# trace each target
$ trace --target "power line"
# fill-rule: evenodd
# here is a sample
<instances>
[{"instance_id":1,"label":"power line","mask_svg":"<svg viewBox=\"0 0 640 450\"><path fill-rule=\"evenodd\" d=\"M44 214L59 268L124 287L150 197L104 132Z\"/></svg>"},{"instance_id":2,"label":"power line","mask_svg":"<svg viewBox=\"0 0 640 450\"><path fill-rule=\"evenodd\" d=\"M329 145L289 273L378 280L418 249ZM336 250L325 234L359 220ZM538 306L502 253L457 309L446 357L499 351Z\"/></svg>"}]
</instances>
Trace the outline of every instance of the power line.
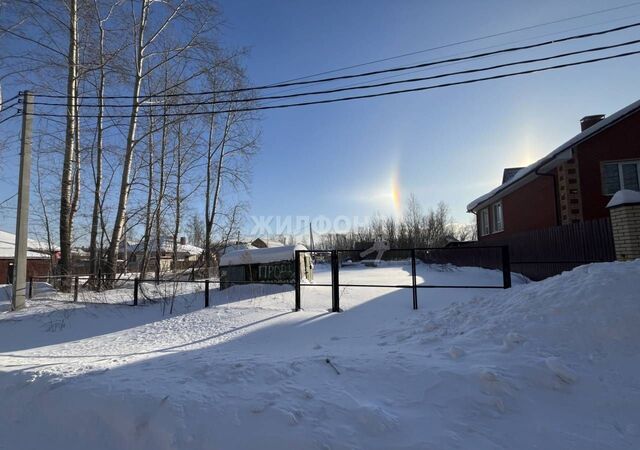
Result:
<instances>
[{"instance_id":1,"label":"power line","mask_svg":"<svg viewBox=\"0 0 640 450\"><path fill-rule=\"evenodd\" d=\"M15 114L7 117L1 120L0 119L0 124L1 124L13 118L20 116L21 114L20 110L17 110Z\"/></svg>"},{"instance_id":2,"label":"power line","mask_svg":"<svg viewBox=\"0 0 640 450\"><path fill-rule=\"evenodd\" d=\"M17 196L18 194L16 193L12 195L4 200L0 202L0 207L4 207L2 206L7 203Z\"/></svg>"},{"instance_id":3,"label":"power line","mask_svg":"<svg viewBox=\"0 0 640 450\"><path fill-rule=\"evenodd\" d=\"M355 90L369 89L383 87L400 84L413 83L459 75L475 73L494 70L502 68L525 64L529 64L599 51L607 50L640 43L640 39L629 41L621 43L569 52L543 57L500 64L481 68L468 69L429 76L398 80L379 83L344 87L331 89L290 94L226 100L217 100L194 102L186 102L169 104L163 105L169 107L202 106L220 104L239 103L269 100L279 100L314 95L322 95ZM134 106L129 104L105 104L103 105L80 105L84 107L129 108ZM33 105L50 106L67 106L61 103L41 102L35 101ZM138 106L151 107L164 106L162 105L152 105L146 104Z\"/></svg>"},{"instance_id":4,"label":"power line","mask_svg":"<svg viewBox=\"0 0 640 450\"><path fill-rule=\"evenodd\" d=\"M4 112L9 110L19 104L20 104L20 101L15 101L15 102L7 106L3 106L1 110L0 109L0 114L2 114Z\"/></svg>"},{"instance_id":5,"label":"power line","mask_svg":"<svg viewBox=\"0 0 640 450\"><path fill-rule=\"evenodd\" d=\"M402 54L394 56L343 67L296 78L280 82L285 83L307 79L328 74L388 61L414 55L433 51L456 46L464 44L492 38L529 30L582 18L631 7L639 5L640 2L632 2L632 3L595 11L542 23L478 37L441 45L425 49Z\"/></svg>"},{"instance_id":6,"label":"power line","mask_svg":"<svg viewBox=\"0 0 640 450\"><path fill-rule=\"evenodd\" d=\"M17 94L12 97L6 100L0 102L0 107L2 107L2 109L0 109L0 112L3 108L4 110L4 104L14 100L21 96L19 95L21 94Z\"/></svg>"},{"instance_id":7,"label":"power line","mask_svg":"<svg viewBox=\"0 0 640 450\"><path fill-rule=\"evenodd\" d=\"M551 32L503 43L445 55L441 58L446 58L471 54L482 51L518 44L522 42L529 42L549 36L555 36L566 33L582 30L596 26L603 26L612 23L624 21L640 17L640 13L592 24L575 27L560 31ZM367 82L377 82L389 79L396 79L401 76L410 75L461 64L465 62L455 62L444 64L438 67L429 67L415 70L405 73L399 73L375 78ZM294 91L299 91L305 87L298 87L287 88L276 91L273 95L282 94ZM357 82L344 85L340 87L348 87L359 86L366 82L357 81ZM273 100L265 103L272 104Z\"/></svg>"},{"instance_id":8,"label":"power line","mask_svg":"<svg viewBox=\"0 0 640 450\"><path fill-rule=\"evenodd\" d=\"M570 63L565 63L557 65L531 69L522 71L496 75L480 78L420 87L354 96L277 105L261 106L213 111L198 111L151 114L141 114L137 116L138 118L153 117L188 116L203 115L219 113L230 113L289 108L312 105L333 103L354 100L373 98L404 93L424 91L447 87L469 84L485 81L500 79L576 66L626 57L634 55L640 54L640 50ZM66 114L34 113L29 115L48 117L67 117ZM130 115L103 115L104 118L130 118ZM98 117L97 115L82 115L79 117L92 118Z\"/></svg>"},{"instance_id":9,"label":"power line","mask_svg":"<svg viewBox=\"0 0 640 450\"><path fill-rule=\"evenodd\" d=\"M420 68L446 63L464 61L496 55L531 49L569 41L604 35L611 33L638 27L640 26L640 22L620 26L599 31L570 36L562 38L549 40L532 44L470 55L466 56L440 60L405 66L384 69L355 74L332 77L320 79L241 88L221 90L217 91L208 91L174 94L149 95L142 97L143 99L209 95L218 94L244 92L248 91L304 85L356 78ZM132 96L78 96L79 99L132 99L137 98ZM58 98L65 99L69 96L57 94L38 94L35 96L46 98Z\"/></svg>"}]
</instances>

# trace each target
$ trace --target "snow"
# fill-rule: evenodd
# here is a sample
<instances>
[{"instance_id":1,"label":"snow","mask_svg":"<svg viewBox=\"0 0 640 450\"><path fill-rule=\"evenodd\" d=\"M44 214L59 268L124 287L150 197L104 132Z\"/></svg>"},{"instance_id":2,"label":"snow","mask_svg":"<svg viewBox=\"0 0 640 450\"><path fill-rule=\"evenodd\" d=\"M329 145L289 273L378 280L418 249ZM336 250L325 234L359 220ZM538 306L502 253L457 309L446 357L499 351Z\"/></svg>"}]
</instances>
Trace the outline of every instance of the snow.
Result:
<instances>
[{"instance_id":1,"label":"snow","mask_svg":"<svg viewBox=\"0 0 640 450\"><path fill-rule=\"evenodd\" d=\"M638 191L624 189L615 193L607 205L607 208L610 208L622 205L629 204L640 204L640 192Z\"/></svg>"},{"instance_id":2,"label":"snow","mask_svg":"<svg viewBox=\"0 0 640 450\"><path fill-rule=\"evenodd\" d=\"M180 244L178 241L177 246L177 254L185 254L191 256L197 256L203 253L204 249L190 244ZM127 241L127 252L132 253L141 253L143 250L143 241ZM161 251L168 253L173 252L173 241L165 239L160 244ZM156 242L149 242L149 252L155 252L156 246ZM124 240L120 245L120 251L124 251Z\"/></svg>"},{"instance_id":3,"label":"snow","mask_svg":"<svg viewBox=\"0 0 640 450\"><path fill-rule=\"evenodd\" d=\"M286 246L261 248L243 249L225 253L220 260L220 266L242 265L251 264L261 264L284 261L292 261L295 257L295 251L300 250L308 250L305 246L300 244L293 246L294 245Z\"/></svg>"},{"instance_id":4,"label":"snow","mask_svg":"<svg viewBox=\"0 0 640 450\"><path fill-rule=\"evenodd\" d=\"M474 211L487 200L491 199L508 188L515 185L519 181L525 181L525 178L536 176L537 171L545 172L557 166L563 160L571 159L571 149L609 127L639 110L640 110L640 99L633 103L603 119L570 139L539 160L520 170L509 180L487 193L470 202L467 206L467 212Z\"/></svg>"},{"instance_id":5,"label":"snow","mask_svg":"<svg viewBox=\"0 0 640 450\"><path fill-rule=\"evenodd\" d=\"M0 258L9 258L13 259L15 255L15 241L16 237L15 234L0 230ZM48 255L43 253L49 253L48 247L45 245L35 240L29 239L28 244L27 258L38 259L49 259Z\"/></svg>"},{"instance_id":6,"label":"snow","mask_svg":"<svg viewBox=\"0 0 640 450\"><path fill-rule=\"evenodd\" d=\"M419 310L411 310L411 291L388 288L342 288L340 314L329 313L331 289L310 284L302 286L302 312L292 312L293 292L282 286L247 285L212 292L212 308L202 309L202 292L182 293L176 297L174 314L167 314L167 299L140 307L111 304L73 304L43 297L28 303L28 309L14 313L0 313L0 426L1 446L9 448L122 449L284 449L415 449L438 448L479 449L632 449L640 447L640 364L637 347L640 337L640 261L591 264L541 282L529 283L517 276L512 289L420 289ZM427 284L497 284L502 280L500 271L419 264L419 282ZM410 278L410 265L400 263L371 268L353 266L339 273L344 282L399 284ZM328 265L318 264L314 281L320 285L331 279Z\"/></svg>"}]
</instances>

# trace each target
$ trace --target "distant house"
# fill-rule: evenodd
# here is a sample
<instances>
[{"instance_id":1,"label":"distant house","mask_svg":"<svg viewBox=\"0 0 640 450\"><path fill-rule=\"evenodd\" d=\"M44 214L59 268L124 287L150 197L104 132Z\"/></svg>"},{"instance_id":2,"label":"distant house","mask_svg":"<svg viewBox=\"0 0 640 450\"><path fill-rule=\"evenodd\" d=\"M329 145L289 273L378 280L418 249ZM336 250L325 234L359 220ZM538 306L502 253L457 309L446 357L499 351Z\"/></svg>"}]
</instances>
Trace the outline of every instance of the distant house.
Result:
<instances>
[{"instance_id":1,"label":"distant house","mask_svg":"<svg viewBox=\"0 0 640 450\"><path fill-rule=\"evenodd\" d=\"M198 260L203 252L202 248L187 243L186 237L181 237L177 245L177 252L178 266L173 268L173 239L164 238L161 240L159 253L160 259L160 270L183 270L192 267ZM118 258L121 262L128 261L127 270L139 271L141 262L143 258L144 248L144 244L142 241L138 242L128 241L125 248L125 243L121 241ZM149 242L148 254L149 256L147 270L154 270L156 261L156 245L155 238Z\"/></svg>"},{"instance_id":2,"label":"distant house","mask_svg":"<svg viewBox=\"0 0 640 450\"><path fill-rule=\"evenodd\" d=\"M581 132L541 159L526 167L505 169L501 185L471 202L466 209L477 215L478 240L504 239L516 233L608 217L607 203L616 192L622 189L640 190L640 100L609 116L599 115L586 116L581 121Z\"/></svg>"},{"instance_id":3,"label":"distant house","mask_svg":"<svg viewBox=\"0 0 640 450\"><path fill-rule=\"evenodd\" d=\"M308 250L302 245L296 245L265 248L244 249L226 253L221 256L219 264L220 268L220 288L225 288L235 284L243 284L251 282L266 282L293 283L295 272L295 250ZM300 276L312 281L313 275L313 267L310 253L301 253L300 264Z\"/></svg>"},{"instance_id":4,"label":"distant house","mask_svg":"<svg viewBox=\"0 0 640 450\"><path fill-rule=\"evenodd\" d=\"M55 249L52 251L45 245L35 240L28 239L27 264L27 278L34 276L45 276L49 275L55 256ZM11 284L13 280L14 270L15 242L16 238L15 234L3 231L0 231L0 284Z\"/></svg>"},{"instance_id":5,"label":"distant house","mask_svg":"<svg viewBox=\"0 0 640 450\"><path fill-rule=\"evenodd\" d=\"M258 248L269 248L282 247L286 245L281 242L273 240L265 239L261 238L257 238L252 242L251 243L252 246Z\"/></svg>"}]
</instances>

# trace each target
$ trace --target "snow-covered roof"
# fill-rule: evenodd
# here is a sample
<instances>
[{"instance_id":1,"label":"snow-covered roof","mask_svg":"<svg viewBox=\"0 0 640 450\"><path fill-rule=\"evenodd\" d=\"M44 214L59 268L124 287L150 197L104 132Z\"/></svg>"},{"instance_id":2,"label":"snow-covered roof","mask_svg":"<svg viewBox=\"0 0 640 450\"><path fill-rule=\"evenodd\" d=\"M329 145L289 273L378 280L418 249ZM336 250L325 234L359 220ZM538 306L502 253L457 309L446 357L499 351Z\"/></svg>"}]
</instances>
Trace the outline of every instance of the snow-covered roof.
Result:
<instances>
[{"instance_id":1,"label":"snow-covered roof","mask_svg":"<svg viewBox=\"0 0 640 450\"><path fill-rule=\"evenodd\" d=\"M244 265L249 264L262 264L283 261L290 261L294 259L296 250L308 250L305 246L300 244L296 245L268 248L259 248L239 250L227 253L222 256L220 260L220 266Z\"/></svg>"},{"instance_id":2,"label":"snow-covered roof","mask_svg":"<svg viewBox=\"0 0 640 450\"><path fill-rule=\"evenodd\" d=\"M611 126L639 110L640 110L640 100L635 102L603 119L575 136L558 147L549 154L528 166L521 169L507 181L486 194L477 198L467 205L467 212L474 212L490 200L496 200L536 178L539 173L546 173L554 169L564 161L571 159L573 147L587 140Z\"/></svg>"},{"instance_id":3,"label":"snow-covered roof","mask_svg":"<svg viewBox=\"0 0 640 450\"><path fill-rule=\"evenodd\" d=\"M640 192L638 191L624 189L615 193L614 195L607 205L607 208L610 208L622 205L633 204L640 204Z\"/></svg>"},{"instance_id":4,"label":"snow-covered roof","mask_svg":"<svg viewBox=\"0 0 640 450\"><path fill-rule=\"evenodd\" d=\"M255 247L249 243L237 243L235 244L231 244L224 247L220 250L219 254L231 253L232 252L236 251L250 249L254 249L258 247Z\"/></svg>"},{"instance_id":5,"label":"snow-covered roof","mask_svg":"<svg viewBox=\"0 0 640 450\"><path fill-rule=\"evenodd\" d=\"M196 256L202 254L204 250L202 248L189 244L182 244L178 243L177 248L178 253L186 254ZM128 241L127 246L127 251L130 253L139 253L143 252L144 244L142 241L138 242L134 241ZM172 241L165 240L161 242L160 247L161 251L169 253L173 252L173 245ZM156 246L155 240L149 241L149 252L155 252ZM124 249L124 242L120 242L120 249L121 253Z\"/></svg>"},{"instance_id":6,"label":"snow-covered roof","mask_svg":"<svg viewBox=\"0 0 640 450\"><path fill-rule=\"evenodd\" d=\"M286 245L284 243L274 240L265 239L261 238L256 238L251 244L255 247L260 247L257 245L259 241L269 248L278 247L282 247Z\"/></svg>"},{"instance_id":7,"label":"snow-covered roof","mask_svg":"<svg viewBox=\"0 0 640 450\"><path fill-rule=\"evenodd\" d=\"M179 253L187 253L187 254L196 256L202 254L204 250L202 248L189 244L177 244L177 249Z\"/></svg>"},{"instance_id":8,"label":"snow-covered roof","mask_svg":"<svg viewBox=\"0 0 640 450\"><path fill-rule=\"evenodd\" d=\"M16 238L15 234L0 230L0 258L14 258L15 254L15 242ZM28 244L27 258L50 258L47 254L49 251L48 247L36 240L28 239Z\"/></svg>"}]
</instances>

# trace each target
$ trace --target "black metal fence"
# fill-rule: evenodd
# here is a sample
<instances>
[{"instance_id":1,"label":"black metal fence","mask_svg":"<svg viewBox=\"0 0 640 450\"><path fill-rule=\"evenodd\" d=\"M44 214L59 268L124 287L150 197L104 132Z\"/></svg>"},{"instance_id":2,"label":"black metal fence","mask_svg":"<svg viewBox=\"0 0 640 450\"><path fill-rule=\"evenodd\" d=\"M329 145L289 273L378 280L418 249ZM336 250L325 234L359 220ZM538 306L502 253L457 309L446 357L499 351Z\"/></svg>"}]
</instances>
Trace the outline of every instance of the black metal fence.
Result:
<instances>
[{"instance_id":1,"label":"black metal fence","mask_svg":"<svg viewBox=\"0 0 640 450\"><path fill-rule=\"evenodd\" d=\"M288 285L294 288L294 310L299 311L302 307L302 287L331 287L331 312L340 312L340 288L392 288L412 290L412 308L418 309L418 289L505 289L511 287L511 267L508 246L478 246L470 247L397 249L386 250L380 255L363 256L364 252L352 250L296 250L294 258L294 279L285 281L256 281L236 280L232 284ZM483 267L502 270L502 283L494 285L450 284L423 284L417 282L417 262L424 264ZM102 279L103 283L97 286L98 290L103 286L125 289L128 293L123 301L132 306L138 306L145 297L149 300L155 299L145 293L144 284L162 285L171 282L176 286L181 283L195 284L202 287L205 309L212 304L212 291L219 291L220 285L217 280L203 279L159 279L132 278L129 274L129 278ZM394 284L347 282L341 281L341 267L353 264L376 265L395 261L404 262L411 261L411 284ZM78 302L80 296L92 300L96 295L96 280L88 276L71 275L67 276L31 277L29 285L29 298L34 298L34 290L38 280L44 280L54 288L64 288L70 291L72 301ZM330 263L331 274L330 283L302 283L301 258L302 253L311 253L318 259L324 259ZM85 302L97 303L89 300Z\"/></svg>"},{"instance_id":2,"label":"black metal fence","mask_svg":"<svg viewBox=\"0 0 640 450\"><path fill-rule=\"evenodd\" d=\"M412 309L418 309L418 289L434 289L438 288L461 289L494 289L498 288L505 289L510 288L512 283L509 250L507 246L475 246L477 247L423 248L386 250L378 257L371 259L366 259L362 252L354 250L329 250L325 251L307 250L295 250L295 302L294 311L300 311L302 301L301 287L331 287L332 312L340 312L340 287L363 288L389 288L412 289ZM449 285L417 284L417 261L427 264L443 264L460 265L463 260L468 265L490 268L499 268L502 272L502 285ZM346 283L340 282L340 268L342 264L356 260L362 264L375 265L377 261L400 261L408 259L411 261L411 284L383 284L361 283ZM300 277L300 257L301 253L311 253L315 255L328 255L331 266L331 283L319 284L302 284ZM470 258L476 264L469 264Z\"/></svg>"}]
</instances>

